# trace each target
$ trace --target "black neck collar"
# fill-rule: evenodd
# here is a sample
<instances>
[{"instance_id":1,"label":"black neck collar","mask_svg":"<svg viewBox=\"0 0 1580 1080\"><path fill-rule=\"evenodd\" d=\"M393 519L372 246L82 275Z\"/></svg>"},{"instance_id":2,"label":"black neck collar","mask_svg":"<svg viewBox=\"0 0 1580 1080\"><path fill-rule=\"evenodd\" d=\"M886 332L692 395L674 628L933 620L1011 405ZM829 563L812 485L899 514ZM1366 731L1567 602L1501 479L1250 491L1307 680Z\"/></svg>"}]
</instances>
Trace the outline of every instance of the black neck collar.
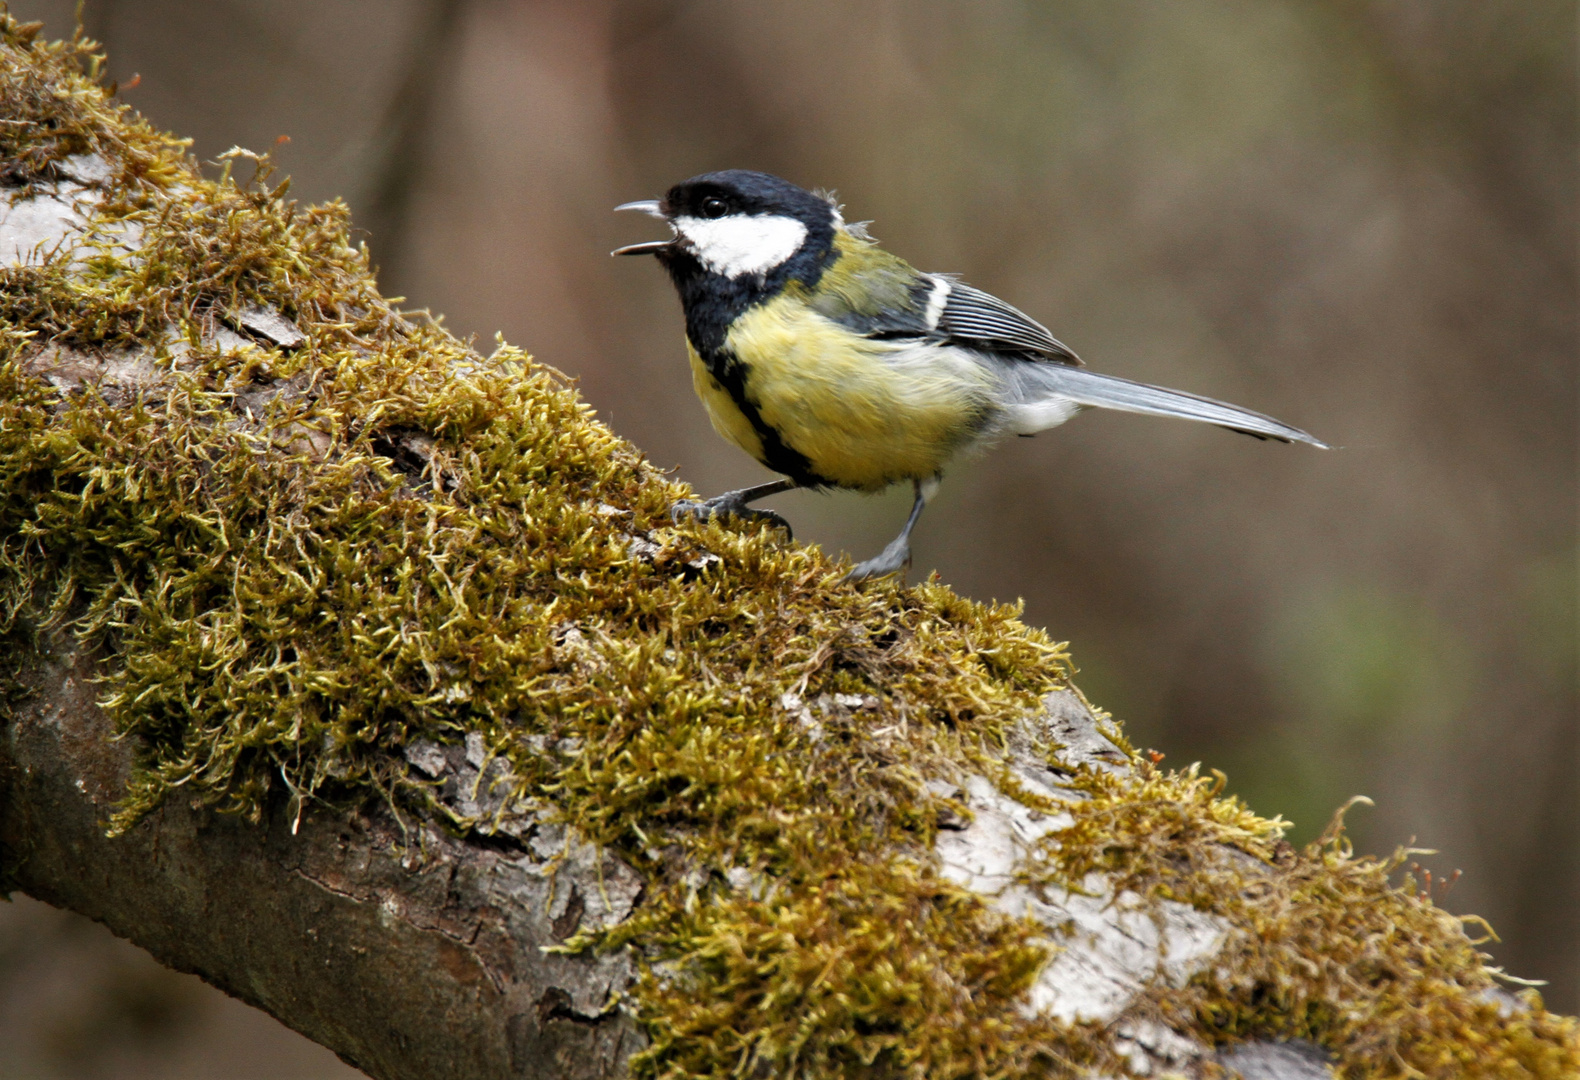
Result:
<instances>
[{"instance_id":1,"label":"black neck collar","mask_svg":"<svg viewBox=\"0 0 1580 1080\"><path fill-rule=\"evenodd\" d=\"M779 294L793 280L810 289L815 287L828 267L837 259L832 222L808 225L808 236L793 256L763 276L748 274L732 279L706 269L693 254L678 246L655 253L672 278L683 304L688 339L711 368L722 349L730 326L746 310Z\"/></svg>"}]
</instances>

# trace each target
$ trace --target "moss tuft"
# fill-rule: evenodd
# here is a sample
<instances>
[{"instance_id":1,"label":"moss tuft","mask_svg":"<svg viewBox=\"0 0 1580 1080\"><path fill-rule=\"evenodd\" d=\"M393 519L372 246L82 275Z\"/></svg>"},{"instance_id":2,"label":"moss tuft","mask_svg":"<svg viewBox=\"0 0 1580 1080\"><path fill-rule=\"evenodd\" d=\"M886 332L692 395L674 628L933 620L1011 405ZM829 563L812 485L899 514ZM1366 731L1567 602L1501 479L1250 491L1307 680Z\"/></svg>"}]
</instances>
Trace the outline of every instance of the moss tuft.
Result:
<instances>
[{"instance_id":1,"label":"moss tuft","mask_svg":"<svg viewBox=\"0 0 1580 1080\"><path fill-rule=\"evenodd\" d=\"M648 882L633 918L569 948L635 947L645 966L631 1003L654 1040L632 1065L642 1076L1015 1076L1122 1070L1104 1029L1027 1017L1018 1004L1047 956L1046 929L1001 917L941 876L930 855L941 810L925 781L990 771L1016 723L1069 678L1065 651L1006 607L969 603L936 583L841 585L842 565L766 531L670 524L666 508L685 493L597 421L562 377L502 343L484 358L428 321L406 318L380 296L340 204L302 209L266 179L204 178L180 141L152 131L100 86L92 42L52 44L0 14L0 107L21 122L0 126L8 195L41 189L68 156L94 152L110 165L86 249L0 272L0 632L65 625L108 652L103 708L139 748L138 769L113 825L125 830L171 794L256 818L271 800L388 798L408 812L446 814L399 757L417 738L455 743L472 731L509 764L515 797L622 855ZM1388 882L1389 865L1353 859L1339 842L1291 854L1266 822L1197 777L1140 767L1131 775L1080 773L1071 824L1026 872L1032 885L1068 884L1096 871L1233 917L1239 961L1145 1007L1221 1039L1301 1033L1334 1048L1354 1075L1503 1076L1514 1061L1541 1077L1573 1074L1575 1030L1538 1007L1504 1016L1478 996L1490 983L1484 960L1449 918ZM67 354L107 371L135 349L152 350L139 379L56 383L43 376ZM292 318L306 339L288 349L234 332L254 305Z\"/></svg>"},{"instance_id":2,"label":"moss tuft","mask_svg":"<svg viewBox=\"0 0 1580 1080\"><path fill-rule=\"evenodd\" d=\"M1562 1077L1580 1075L1580 1023L1546 1012L1534 990L1516 997L1498 988L1498 973L1463 927L1480 919L1459 919L1436 907L1408 876L1395 880L1413 853L1404 849L1385 859L1355 856L1344 836L1342 810L1321 838L1299 852L1281 840L1282 822L1259 819L1234 798L1219 798L1224 779L1158 770L1143 764L1132 779L1096 773L1081 776L1079 786L1091 797L1063 805L1073 824L1048 836L1026 875L1034 884L1082 881L1089 872L1107 873L1118 888L1184 902L1227 918L1234 929L1221 957L1183 989L1156 989L1135 1011L1224 1046L1248 1039L1307 1039L1332 1051L1344 1079Z\"/></svg>"},{"instance_id":3,"label":"moss tuft","mask_svg":"<svg viewBox=\"0 0 1580 1080\"><path fill-rule=\"evenodd\" d=\"M78 34L68 41L40 40L41 23L21 23L0 7L0 118L0 184L23 185L58 177L58 163L74 155L94 153L122 167L122 181L165 183L188 172L179 154L189 143L155 131L113 97L115 88L100 85L103 58L97 43Z\"/></svg>"}]
</instances>

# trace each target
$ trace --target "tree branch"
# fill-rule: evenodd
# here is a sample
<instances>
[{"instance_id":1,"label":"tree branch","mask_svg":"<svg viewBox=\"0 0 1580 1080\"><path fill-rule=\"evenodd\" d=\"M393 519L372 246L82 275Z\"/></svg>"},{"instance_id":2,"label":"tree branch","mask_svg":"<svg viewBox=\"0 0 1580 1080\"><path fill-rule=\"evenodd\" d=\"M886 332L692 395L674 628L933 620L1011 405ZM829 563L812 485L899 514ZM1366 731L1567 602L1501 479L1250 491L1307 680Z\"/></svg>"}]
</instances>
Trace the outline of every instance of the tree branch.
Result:
<instances>
[{"instance_id":1,"label":"tree branch","mask_svg":"<svg viewBox=\"0 0 1580 1080\"><path fill-rule=\"evenodd\" d=\"M579 928L571 897L597 897L600 879L629 881L629 872L584 857L560 861L458 840L431 825L398 824L388 812L308 812L294 836L283 801L258 825L172 799L122 837L107 838L108 812L123 794L131 766L129 743L118 741L96 703L102 664L59 637L35 651L21 674L30 694L13 715L0 748L0 848L16 886L39 899L96 918L175 969L191 972L275 1016L376 1078L616 1077L641 1038L629 1018L608 1008L610 994L626 987L632 971L625 959L544 953Z\"/></svg>"}]
</instances>

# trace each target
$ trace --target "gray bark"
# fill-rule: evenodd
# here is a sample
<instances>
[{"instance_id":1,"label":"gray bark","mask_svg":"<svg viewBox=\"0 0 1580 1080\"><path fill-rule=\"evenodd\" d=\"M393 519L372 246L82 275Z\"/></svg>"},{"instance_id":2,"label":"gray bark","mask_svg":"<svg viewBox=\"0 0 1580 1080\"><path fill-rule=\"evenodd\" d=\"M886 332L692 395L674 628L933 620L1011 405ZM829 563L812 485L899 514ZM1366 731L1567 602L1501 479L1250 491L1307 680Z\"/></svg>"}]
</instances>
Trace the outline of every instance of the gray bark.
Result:
<instances>
[{"instance_id":1,"label":"gray bark","mask_svg":"<svg viewBox=\"0 0 1580 1080\"><path fill-rule=\"evenodd\" d=\"M121 837L106 837L107 813L120 796L130 767L129 744L115 740L95 701L95 659L58 640L28 658L23 678L32 695L14 710L0 743L0 858L14 885L38 899L96 918L173 968L189 971L268 1013L382 1080L505 1077L605 1077L619 1075L640 1038L629 1018L608 1005L632 974L627 961L543 953L575 930L597 904L600 871L605 882L631 880L622 868L571 855L545 858L524 846L501 849L456 839L429 825L401 826L387 811L309 811L293 836L287 806L279 805L258 825L172 800Z\"/></svg>"}]
</instances>

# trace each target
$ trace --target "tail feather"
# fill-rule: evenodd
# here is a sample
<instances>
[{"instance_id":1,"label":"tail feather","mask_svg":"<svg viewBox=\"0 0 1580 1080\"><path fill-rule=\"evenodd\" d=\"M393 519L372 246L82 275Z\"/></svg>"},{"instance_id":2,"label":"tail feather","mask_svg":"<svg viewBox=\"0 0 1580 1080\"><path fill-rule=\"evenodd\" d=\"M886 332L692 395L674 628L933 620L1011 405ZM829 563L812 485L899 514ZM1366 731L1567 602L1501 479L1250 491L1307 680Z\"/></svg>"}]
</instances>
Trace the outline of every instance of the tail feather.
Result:
<instances>
[{"instance_id":1,"label":"tail feather","mask_svg":"<svg viewBox=\"0 0 1580 1080\"><path fill-rule=\"evenodd\" d=\"M1025 404L1033 404L1038 397L1064 399L1078 406L1104 408L1149 415L1173 417L1209 423L1256 437L1286 442L1303 442L1326 450L1331 447L1307 432L1260 413L1189 393L1145 384L1069 366L1053 364L1021 364L1019 388Z\"/></svg>"}]
</instances>

